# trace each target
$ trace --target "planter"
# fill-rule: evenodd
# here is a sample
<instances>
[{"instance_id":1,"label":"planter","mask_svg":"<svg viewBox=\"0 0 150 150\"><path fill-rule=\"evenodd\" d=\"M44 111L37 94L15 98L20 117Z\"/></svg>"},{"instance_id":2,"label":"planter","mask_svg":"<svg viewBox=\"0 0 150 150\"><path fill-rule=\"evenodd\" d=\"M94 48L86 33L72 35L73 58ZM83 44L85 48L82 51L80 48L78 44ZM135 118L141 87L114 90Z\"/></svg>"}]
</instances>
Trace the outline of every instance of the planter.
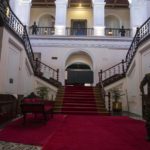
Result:
<instances>
[{"instance_id":1,"label":"planter","mask_svg":"<svg viewBox=\"0 0 150 150\"><path fill-rule=\"evenodd\" d=\"M113 112L122 112L122 103L120 102L113 102L112 108L113 110Z\"/></svg>"}]
</instances>

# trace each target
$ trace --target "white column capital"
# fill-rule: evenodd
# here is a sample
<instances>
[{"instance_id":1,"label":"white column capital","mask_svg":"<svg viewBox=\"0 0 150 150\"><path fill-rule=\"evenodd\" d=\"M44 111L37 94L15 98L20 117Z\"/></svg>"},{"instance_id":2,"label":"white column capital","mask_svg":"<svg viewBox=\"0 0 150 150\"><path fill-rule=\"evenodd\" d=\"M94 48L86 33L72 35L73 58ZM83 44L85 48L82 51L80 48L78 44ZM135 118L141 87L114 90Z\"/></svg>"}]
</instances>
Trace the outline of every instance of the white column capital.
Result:
<instances>
[{"instance_id":1,"label":"white column capital","mask_svg":"<svg viewBox=\"0 0 150 150\"><path fill-rule=\"evenodd\" d=\"M68 5L68 0L56 0L55 3L57 5Z\"/></svg>"},{"instance_id":2,"label":"white column capital","mask_svg":"<svg viewBox=\"0 0 150 150\"><path fill-rule=\"evenodd\" d=\"M93 21L94 35L97 36L104 36L105 22L104 24L105 20L104 22L105 12L105 4L104 0L94 0L92 1L93 3Z\"/></svg>"},{"instance_id":3,"label":"white column capital","mask_svg":"<svg viewBox=\"0 0 150 150\"><path fill-rule=\"evenodd\" d=\"M68 0L56 0L55 2L56 6L56 10L55 21L55 35L65 35L66 29L66 22L67 12Z\"/></svg>"},{"instance_id":4,"label":"white column capital","mask_svg":"<svg viewBox=\"0 0 150 150\"><path fill-rule=\"evenodd\" d=\"M92 0L93 5L105 5L107 3L103 0Z\"/></svg>"},{"instance_id":5,"label":"white column capital","mask_svg":"<svg viewBox=\"0 0 150 150\"><path fill-rule=\"evenodd\" d=\"M27 3L28 4L32 2L32 0L20 0L21 3L25 3L26 4Z\"/></svg>"}]
</instances>

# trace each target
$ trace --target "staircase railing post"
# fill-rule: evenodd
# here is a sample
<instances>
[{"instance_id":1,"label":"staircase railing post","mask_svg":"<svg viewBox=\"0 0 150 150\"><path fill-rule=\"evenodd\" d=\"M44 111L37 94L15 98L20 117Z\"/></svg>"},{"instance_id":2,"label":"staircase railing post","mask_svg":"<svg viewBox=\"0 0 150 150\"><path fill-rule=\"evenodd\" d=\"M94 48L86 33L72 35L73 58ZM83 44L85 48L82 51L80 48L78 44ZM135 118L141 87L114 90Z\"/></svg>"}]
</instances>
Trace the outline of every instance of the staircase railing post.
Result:
<instances>
[{"instance_id":1,"label":"staircase railing post","mask_svg":"<svg viewBox=\"0 0 150 150\"><path fill-rule=\"evenodd\" d=\"M36 58L35 61L35 73L37 73L38 69L38 58Z\"/></svg>"},{"instance_id":2,"label":"staircase railing post","mask_svg":"<svg viewBox=\"0 0 150 150\"><path fill-rule=\"evenodd\" d=\"M57 69L57 81L59 81L59 69Z\"/></svg>"},{"instance_id":3,"label":"staircase railing post","mask_svg":"<svg viewBox=\"0 0 150 150\"><path fill-rule=\"evenodd\" d=\"M103 70L100 70L99 82L102 82L102 76Z\"/></svg>"},{"instance_id":4,"label":"staircase railing post","mask_svg":"<svg viewBox=\"0 0 150 150\"><path fill-rule=\"evenodd\" d=\"M124 75L125 71L125 65L124 67L125 62L126 61L122 60L122 70Z\"/></svg>"},{"instance_id":5,"label":"staircase railing post","mask_svg":"<svg viewBox=\"0 0 150 150\"><path fill-rule=\"evenodd\" d=\"M109 91L108 93L108 108L109 114L111 111L111 95Z\"/></svg>"}]
</instances>

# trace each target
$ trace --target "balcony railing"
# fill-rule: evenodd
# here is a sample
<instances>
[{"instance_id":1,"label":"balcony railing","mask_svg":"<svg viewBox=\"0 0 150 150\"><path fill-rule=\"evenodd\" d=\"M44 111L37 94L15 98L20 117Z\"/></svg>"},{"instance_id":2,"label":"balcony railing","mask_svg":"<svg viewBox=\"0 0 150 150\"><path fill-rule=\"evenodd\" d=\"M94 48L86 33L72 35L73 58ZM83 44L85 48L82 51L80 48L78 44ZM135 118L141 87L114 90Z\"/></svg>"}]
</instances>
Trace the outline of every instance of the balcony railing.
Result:
<instances>
[{"instance_id":1,"label":"balcony railing","mask_svg":"<svg viewBox=\"0 0 150 150\"><path fill-rule=\"evenodd\" d=\"M66 35L69 36L92 36L93 34L93 28L73 28L67 27L66 30Z\"/></svg>"},{"instance_id":2,"label":"balcony railing","mask_svg":"<svg viewBox=\"0 0 150 150\"><path fill-rule=\"evenodd\" d=\"M55 31L55 28L53 27L37 27L37 28L33 30L33 29L31 26L29 29L29 34L32 35L54 35Z\"/></svg>"},{"instance_id":3,"label":"balcony railing","mask_svg":"<svg viewBox=\"0 0 150 150\"><path fill-rule=\"evenodd\" d=\"M94 29L92 28L75 28L67 27L66 30L66 36L94 36ZM123 29L123 32L122 29L118 28L105 28L105 34L106 36L121 37L130 37L131 35L131 29ZM34 27L30 27L29 30L29 34L32 35L47 35L52 36L50 35L55 35L55 28L53 27L38 27L35 29L32 28Z\"/></svg>"},{"instance_id":4,"label":"balcony railing","mask_svg":"<svg viewBox=\"0 0 150 150\"><path fill-rule=\"evenodd\" d=\"M120 37L130 37L131 35L131 29L123 29L123 30L119 28L105 28L105 35L107 36Z\"/></svg>"}]
</instances>

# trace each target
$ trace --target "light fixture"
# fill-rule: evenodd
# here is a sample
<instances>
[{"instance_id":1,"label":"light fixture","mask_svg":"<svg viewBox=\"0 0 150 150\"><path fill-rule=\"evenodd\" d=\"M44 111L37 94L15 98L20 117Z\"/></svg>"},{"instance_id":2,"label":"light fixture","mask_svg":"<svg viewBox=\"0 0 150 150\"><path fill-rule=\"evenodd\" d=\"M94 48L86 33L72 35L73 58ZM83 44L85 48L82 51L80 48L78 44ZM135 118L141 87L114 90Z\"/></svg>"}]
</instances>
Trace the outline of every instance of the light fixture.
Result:
<instances>
[{"instance_id":1,"label":"light fixture","mask_svg":"<svg viewBox=\"0 0 150 150\"><path fill-rule=\"evenodd\" d=\"M6 9L6 16L9 17L10 11L8 6Z\"/></svg>"},{"instance_id":2,"label":"light fixture","mask_svg":"<svg viewBox=\"0 0 150 150\"><path fill-rule=\"evenodd\" d=\"M79 3L79 7L82 7L82 3Z\"/></svg>"},{"instance_id":3,"label":"light fixture","mask_svg":"<svg viewBox=\"0 0 150 150\"><path fill-rule=\"evenodd\" d=\"M112 35L113 34L111 30L110 32L109 30L108 35Z\"/></svg>"}]
</instances>

